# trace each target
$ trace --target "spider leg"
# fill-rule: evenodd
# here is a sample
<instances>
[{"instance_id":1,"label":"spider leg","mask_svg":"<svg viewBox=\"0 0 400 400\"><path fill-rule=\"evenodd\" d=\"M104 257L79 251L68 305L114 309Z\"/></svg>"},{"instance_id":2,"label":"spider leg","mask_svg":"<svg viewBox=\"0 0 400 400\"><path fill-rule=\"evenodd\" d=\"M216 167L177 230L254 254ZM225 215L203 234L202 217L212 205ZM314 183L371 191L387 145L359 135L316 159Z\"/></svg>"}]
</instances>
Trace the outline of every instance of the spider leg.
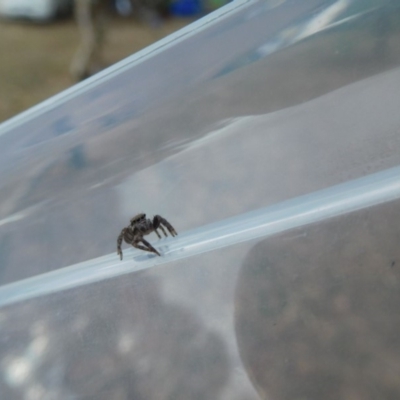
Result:
<instances>
[{"instance_id":1,"label":"spider leg","mask_svg":"<svg viewBox=\"0 0 400 400\"><path fill-rule=\"evenodd\" d=\"M123 259L123 255L122 251L121 246L122 243L125 230L126 229L123 229L117 239L117 253L120 257L120 261L121 260Z\"/></svg>"},{"instance_id":2,"label":"spider leg","mask_svg":"<svg viewBox=\"0 0 400 400\"><path fill-rule=\"evenodd\" d=\"M166 238L168 236L163 226L160 224L159 227L163 233Z\"/></svg>"},{"instance_id":3,"label":"spider leg","mask_svg":"<svg viewBox=\"0 0 400 400\"><path fill-rule=\"evenodd\" d=\"M148 251L152 252L158 255L159 257L160 255L160 254L149 242L142 238L141 241L144 245L148 247L148 248L147 252Z\"/></svg>"},{"instance_id":4,"label":"spider leg","mask_svg":"<svg viewBox=\"0 0 400 400\"><path fill-rule=\"evenodd\" d=\"M176 236L177 234L177 233L171 224L164 218L159 215L156 215L153 220L153 225L155 228L156 229L159 227L165 232L162 228L162 224L163 225L167 228L169 232L172 236Z\"/></svg>"},{"instance_id":5,"label":"spider leg","mask_svg":"<svg viewBox=\"0 0 400 400\"><path fill-rule=\"evenodd\" d=\"M141 250L154 253L160 256L159 252L153 247L150 243L143 239L140 239L140 240L132 242L132 246ZM141 245L137 242L141 241L145 246Z\"/></svg>"},{"instance_id":6,"label":"spider leg","mask_svg":"<svg viewBox=\"0 0 400 400\"><path fill-rule=\"evenodd\" d=\"M158 229L154 229L154 231L157 235L160 240L161 238L161 237L158 231L156 230Z\"/></svg>"},{"instance_id":7,"label":"spider leg","mask_svg":"<svg viewBox=\"0 0 400 400\"><path fill-rule=\"evenodd\" d=\"M144 251L151 252L153 252L150 249L137 243L132 243L132 247L133 245L134 247Z\"/></svg>"}]
</instances>

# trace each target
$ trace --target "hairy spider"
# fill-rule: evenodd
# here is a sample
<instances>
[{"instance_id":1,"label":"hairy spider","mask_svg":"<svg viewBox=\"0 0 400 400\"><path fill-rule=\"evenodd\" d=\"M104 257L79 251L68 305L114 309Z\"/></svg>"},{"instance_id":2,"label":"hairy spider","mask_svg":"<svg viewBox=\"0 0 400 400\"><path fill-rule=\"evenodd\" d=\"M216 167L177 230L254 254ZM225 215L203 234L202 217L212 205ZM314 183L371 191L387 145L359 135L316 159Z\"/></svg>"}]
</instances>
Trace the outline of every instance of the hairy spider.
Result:
<instances>
[{"instance_id":1,"label":"hairy spider","mask_svg":"<svg viewBox=\"0 0 400 400\"><path fill-rule=\"evenodd\" d=\"M167 238L167 234L164 228L164 225L172 236L176 236L177 233L170 223L164 218L158 215L154 216L153 220L146 219L146 214L140 213L132 218L129 225L127 227L123 228L117 240L117 252L122 261L123 255L121 247L123 239L127 243L132 245L132 246L142 250L154 253L160 256L160 253L147 241L142 237L149 234L154 231L160 239L161 237L157 229L160 229ZM144 244L144 246L140 244L140 242Z\"/></svg>"}]
</instances>

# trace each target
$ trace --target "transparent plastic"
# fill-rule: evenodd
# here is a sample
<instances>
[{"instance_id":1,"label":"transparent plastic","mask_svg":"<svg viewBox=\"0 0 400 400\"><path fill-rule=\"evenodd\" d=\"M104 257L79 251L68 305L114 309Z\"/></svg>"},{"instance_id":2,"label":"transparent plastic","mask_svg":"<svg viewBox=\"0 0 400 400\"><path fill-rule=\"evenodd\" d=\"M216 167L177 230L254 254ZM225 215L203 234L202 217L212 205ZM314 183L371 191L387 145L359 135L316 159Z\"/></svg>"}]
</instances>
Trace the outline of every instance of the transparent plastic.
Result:
<instances>
[{"instance_id":1,"label":"transparent plastic","mask_svg":"<svg viewBox=\"0 0 400 400\"><path fill-rule=\"evenodd\" d=\"M400 222L400 113L400 8L394 1L314 0L306 1L235 1L145 50L0 126L0 355L0 395L6 399L105 399L335 400L374 399L397 400L400 395L400 314ZM138 211L166 217L180 234L176 237L158 240L155 234L145 237L162 253L160 257L124 245L124 258L121 262L116 252L116 237Z\"/></svg>"}]
</instances>

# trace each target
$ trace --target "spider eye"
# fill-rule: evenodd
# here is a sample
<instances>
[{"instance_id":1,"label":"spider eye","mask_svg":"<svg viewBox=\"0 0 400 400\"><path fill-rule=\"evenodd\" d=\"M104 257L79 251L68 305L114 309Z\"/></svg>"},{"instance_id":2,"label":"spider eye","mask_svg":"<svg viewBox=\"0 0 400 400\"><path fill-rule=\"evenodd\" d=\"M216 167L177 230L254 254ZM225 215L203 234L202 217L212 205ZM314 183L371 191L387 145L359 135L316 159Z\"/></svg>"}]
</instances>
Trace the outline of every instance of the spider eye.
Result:
<instances>
[{"instance_id":1,"label":"spider eye","mask_svg":"<svg viewBox=\"0 0 400 400\"><path fill-rule=\"evenodd\" d=\"M139 214L135 216L130 220L131 224L133 224L144 221L146 217L146 214Z\"/></svg>"}]
</instances>

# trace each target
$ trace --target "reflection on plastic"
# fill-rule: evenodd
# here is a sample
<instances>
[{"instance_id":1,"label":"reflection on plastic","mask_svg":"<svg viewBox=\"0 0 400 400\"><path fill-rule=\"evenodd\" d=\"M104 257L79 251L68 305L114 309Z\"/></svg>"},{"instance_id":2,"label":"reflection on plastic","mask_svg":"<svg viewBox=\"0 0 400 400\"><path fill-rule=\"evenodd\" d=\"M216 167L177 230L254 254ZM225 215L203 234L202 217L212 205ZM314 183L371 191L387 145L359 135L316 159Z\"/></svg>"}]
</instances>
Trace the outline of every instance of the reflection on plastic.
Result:
<instances>
[{"instance_id":1,"label":"reflection on plastic","mask_svg":"<svg viewBox=\"0 0 400 400\"><path fill-rule=\"evenodd\" d=\"M399 244L400 226L398 220L400 201L396 200L302 227L257 242L246 255L238 276L235 294L235 329L238 347L249 376L263 399L352 400L356 399L371 400L381 399L396 400L400 399L400 344L397 333L400 329L399 307L400 299L400 249Z\"/></svg>"},{"instance_id":2,"label":"reflection on plastic","mask_svg":"<svg viewBox=\"0 0 400 400\"><path fill-rule=\"evenodd\" d=\"M168 239L156 245L163 257L147 254L130 249L126 252L125 260L120 262L116 254L112 254L16 283L4 286L0 290L0 306L102 280L123 274L160 265L238 243L267 236L312 223L400 198L400 166L359 179L280 203L276 205L252 212L214 224L207 225L173 239ZM128 259L134 255L133 261Z\"/></svg>"},{"instance_id":3,"label":"reflection on plastic","mask_svg":"<svg viewBox=\"0 0 400 400\"><path fill-rule=\"evenodd\" d=\"M24 302L1 310L2 331L0 351L0 391L2 399L12 400L27 399L53 400L86 399L106 400L129 399L222 399L221 394L230 376L231 364L224 336L208 325L194 312L165 298L162 292L160 282L156 277L143 274L130 280L122 276L114 280L101 282L77 290L65 291Z\"/></svg>"},{"instance_id":4,"label":"reflection on plastic","mask_svg":"<svg viewBox=\"0 0 400 400\"><path fill-rule=\"evenodd\" d=\"M182 232L255 210L399 165L397 94L399 90L398 7L389 7L389 1L310 0L306 2L284 1L243 1L239 0L84 83L0 128L0 182L2 196L0 202L0 286L114 252L114 237L134 213L162 214L173 219Z\"/></svg>"},{"instance_id":5,"label":"reflection on plastic","mask_svg":"<svg viewBox=\"0 0 400 400\"><path fill-rule=\"evenodd\" d=\"M0 128L0 152L2 196L0 203L0 283L20 281L0 288L1 355L0 392L4 399L216 399L221 400L286 399L367 399L365 376L386 385L398 400L398 359L395 350L398 292L398 211L400 192L399 94L399 7L389 0L238 1L166 39ZM116 236L135 212L167 216L179 232L177 239L149 239L163 257L127 248L122 263L116 254ZM389 400L389 395L377 396L372 384L371 397ZM354 392L360 382L364 391ZM379 357L365 359L365 354Z\"/></svg>"}]
</instances>

